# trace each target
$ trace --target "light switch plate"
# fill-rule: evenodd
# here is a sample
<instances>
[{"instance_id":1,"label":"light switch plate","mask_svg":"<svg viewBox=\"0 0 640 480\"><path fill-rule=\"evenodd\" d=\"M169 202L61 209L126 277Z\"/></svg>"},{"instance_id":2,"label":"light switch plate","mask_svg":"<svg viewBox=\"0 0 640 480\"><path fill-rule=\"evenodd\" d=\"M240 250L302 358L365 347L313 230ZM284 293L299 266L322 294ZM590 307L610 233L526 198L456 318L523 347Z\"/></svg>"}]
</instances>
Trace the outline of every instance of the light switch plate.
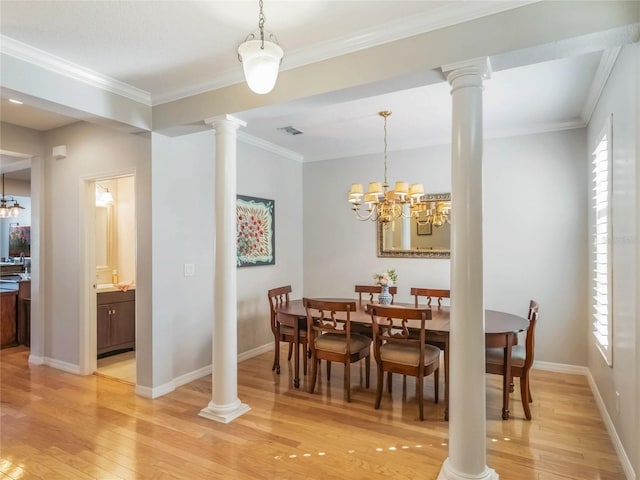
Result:
<instances>
[{"instance_id":1,"label":"light switch plate","mask_svg":"<svg viewBox=\"0 0 640 480\"><path fill-rule=\"evenodd\" d=\"M184 264L184 276L186 277L195 275L195 265L193 264Z\"/></svg>"}]
</instances>

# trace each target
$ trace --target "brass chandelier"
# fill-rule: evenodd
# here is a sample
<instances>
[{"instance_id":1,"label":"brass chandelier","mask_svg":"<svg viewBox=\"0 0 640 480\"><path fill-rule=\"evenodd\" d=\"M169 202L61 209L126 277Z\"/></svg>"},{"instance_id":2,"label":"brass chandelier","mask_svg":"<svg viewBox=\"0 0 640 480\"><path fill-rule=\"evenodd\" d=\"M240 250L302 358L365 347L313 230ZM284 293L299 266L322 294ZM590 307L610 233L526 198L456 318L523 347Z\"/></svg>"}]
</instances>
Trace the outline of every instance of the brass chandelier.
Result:
<instances>
[{"instance_id":1,"label":"brass chandelier","mask_svg":"<svg viewBox=\"0 0 640 480\"><path fill-rule=\"evenodd\" d=\"M421 222L428 222L437 227L449 222L450 202L442 201L426 201L423 184L419 183L409 184L403 181L396 181L394 190L389 190L387 178L387 121L391 111L382 111L377 114L384 118L384 182L370 182L366 194L362 184L352 184L349 191L348 200L357 219L363 221L368 220L380 222L385 225L397 218L419 217Z\"/></svg>"},{"instance_id":2,"label":"brass chandelier","mask_svg":"<svg viewBox=\"0 0 640 480\"><path fill-rule=\"evenodd\" d=\"M16 217L20 215L20 210L25 209L18 202L14 197L10 200L5 197L4 181L6 175L2 174L2 195L0 199L0 218L5 218ZM13 205L9 206L7 203L8 201L12 201Z\"/></svg>"}]
</instances>

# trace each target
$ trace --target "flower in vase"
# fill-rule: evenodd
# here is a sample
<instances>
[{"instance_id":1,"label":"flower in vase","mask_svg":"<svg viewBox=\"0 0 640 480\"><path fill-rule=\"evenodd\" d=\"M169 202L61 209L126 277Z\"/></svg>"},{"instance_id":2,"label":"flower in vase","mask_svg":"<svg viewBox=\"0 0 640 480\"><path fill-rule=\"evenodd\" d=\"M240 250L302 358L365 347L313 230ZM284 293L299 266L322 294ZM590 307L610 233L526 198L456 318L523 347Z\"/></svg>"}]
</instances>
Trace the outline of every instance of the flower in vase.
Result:
<instances>
[{"instance_id":1,"label":"flower in vase","mask_svg":"<svg viewBox=\"0 0 640 480\"><path fill-rule=\"evenodd\" d=\"M394 285L398 279L395 269L389 269L382 273L374 273L373 277L377 285Z\"/></svg>"}]
</instances>

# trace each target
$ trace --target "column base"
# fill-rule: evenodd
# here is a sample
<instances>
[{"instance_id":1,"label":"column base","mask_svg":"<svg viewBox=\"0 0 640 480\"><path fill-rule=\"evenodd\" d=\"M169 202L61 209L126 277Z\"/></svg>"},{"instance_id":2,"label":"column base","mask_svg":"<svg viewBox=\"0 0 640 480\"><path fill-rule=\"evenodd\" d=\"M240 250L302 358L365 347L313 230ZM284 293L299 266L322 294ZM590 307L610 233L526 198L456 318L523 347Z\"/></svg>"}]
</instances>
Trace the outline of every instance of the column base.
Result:
<instances>
[{"instance_id":1,"label":"column base","mask_svg":"<svg viewBox=\"0 0 640 480\"><path fill-rule=\"evenodd\" d=\"M445 461L439 474L436 480L499 480L499 475L495 471L486 466L485 467L485 471L478 475L468 474L455 470L450 464L451 463L449 457Z\"/></svg>"},{"instance_id":2,"label":"column base","mask_svg":"<svg viewBox=\"0 0 640 480\"><path fill-rule=\"evenodd\" d=\"M200 411L198 415L221 423L228 423L250 410L250 407L246 404L240 402L240 400L236 400L238 401L228 405L216 405L211 401L208 406Z\"/></svg>"}]
</instances>

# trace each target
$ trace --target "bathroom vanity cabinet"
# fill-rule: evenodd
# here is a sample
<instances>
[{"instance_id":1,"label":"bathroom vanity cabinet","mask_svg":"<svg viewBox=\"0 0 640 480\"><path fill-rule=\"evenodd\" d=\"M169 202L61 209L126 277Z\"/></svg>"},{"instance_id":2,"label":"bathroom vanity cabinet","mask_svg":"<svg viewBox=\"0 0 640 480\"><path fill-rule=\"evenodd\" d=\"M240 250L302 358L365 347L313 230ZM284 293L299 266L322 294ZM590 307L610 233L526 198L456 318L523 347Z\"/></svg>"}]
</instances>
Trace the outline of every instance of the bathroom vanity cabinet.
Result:
<instances>
[{"instance_id":1,"label":"bathroom vanity cabinet","mask_svg":"<svg viewBox=\"0 0 640 480\"><path fill-rule=\"evenodd\" d=\"M119 291L102 292L97 294L97 350L98 358L129 350L135 350L135 290L129 290L125 292Z\"/></svg>"}]
</instances>

